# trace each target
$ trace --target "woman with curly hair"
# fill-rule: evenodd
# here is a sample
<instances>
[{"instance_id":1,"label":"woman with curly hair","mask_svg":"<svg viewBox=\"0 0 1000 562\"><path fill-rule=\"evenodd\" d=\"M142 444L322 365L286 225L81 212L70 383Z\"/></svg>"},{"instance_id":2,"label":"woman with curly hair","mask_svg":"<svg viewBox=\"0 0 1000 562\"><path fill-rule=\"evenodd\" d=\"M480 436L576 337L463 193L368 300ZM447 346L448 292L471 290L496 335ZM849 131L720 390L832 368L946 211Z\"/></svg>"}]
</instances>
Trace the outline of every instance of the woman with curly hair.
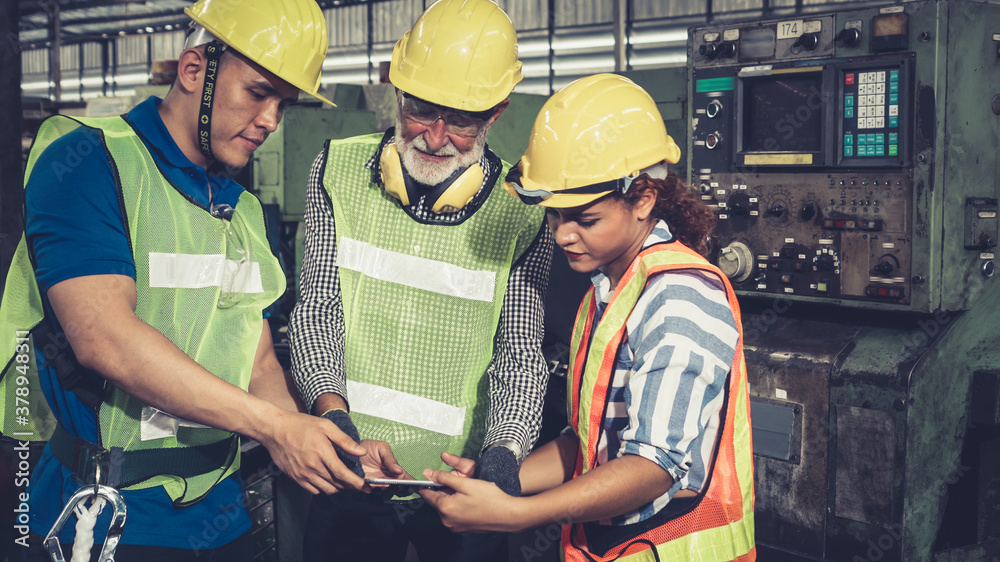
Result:
<instances>
[{"instance_id":1,"label":"woman with curly hair","mask_svg":"<svg viewBox=\"0 0 1000 562\"><path fill-rule=\"evenodd\" d=\"M618 75L597 75L578 80L551 97L535 122L527 152L508 176L507 188L527 203L545 205L550 228L574 271L591 273L593 285L580 306L571 341L568 404L569 427L560 437L536 449L519 469L523 497L510 497L490 483L472 479L474 462L445 455L454 472L425 471L425 476L447 487L420 493L441 512L444 523L457 531L518 531L555 522L561 525L565 560L686 560L754 560L752 459L748 395L738 303L726 276L702 257L716 217L666 165L678 162L681 151L667 133L654 101L639 86Z\"/></svg>"}]
</instances>

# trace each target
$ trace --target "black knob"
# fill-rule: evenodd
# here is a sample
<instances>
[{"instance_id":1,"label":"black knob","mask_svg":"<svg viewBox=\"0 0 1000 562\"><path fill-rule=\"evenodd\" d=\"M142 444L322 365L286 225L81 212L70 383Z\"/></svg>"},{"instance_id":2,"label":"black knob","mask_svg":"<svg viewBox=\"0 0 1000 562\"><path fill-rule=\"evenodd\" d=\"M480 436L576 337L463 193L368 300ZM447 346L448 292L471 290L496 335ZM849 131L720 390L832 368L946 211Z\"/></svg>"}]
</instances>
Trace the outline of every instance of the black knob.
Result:
<instances>
[{"instance_id":1,"label":"black knob","mask_svg":"<svg viewBox=\"0 0 1000 562\"><path fill-rule=\"evenodd\" d=\"M815 202L809 202L804 205L800 211L800 215L803 220L811 220L816 216L817 212L817 208Z\"/></svg>"},{"instance_id":2,"label":"black knob","mask_svg":"<svg viewBox=\"0 0 1000 562\"><path fill-rule=\"evenodd\" d=\"M699 46L699 54L705 57L710 59L714 58L718 54L717 49L717 45L714 43L706 43Z\"/></svg>"},{"instance_id":3,"label":"black knob","mask_svg":"<svg viewBox=\"0 0 1000 562\"><path fill-rule=\"evenodd\" d=\"M826 271L832 271L834 268L834 261L832 256L828 255L822 255L817 257L816 265L819 270Z\"/></svg>"},{"instance_id":4,"label":"black knob","mask_svg":"<svg viewBox=\"0 0 1000 562\"><path fill-rule=\"evenodd\" d=\"M734 202L727 205L727 211L733 215L738 216L749 216L749 210L748 206L741 202Z\"/></svg>"},{"instance_id":5,"label":"black knob","mask_svg":"<svg viewBox=\"0 0 1000 562\"><path fill-rule=\"evenodd\" d=\"M877 264L873 269L882 276L887 276L893 272L895 268L891 262L887 260L883 260Z\"/></svg>"},{"instance_id":6,"label":"black knob","mask_svg":"<svg viewBox=\"0 0 1000 562\"><path fill-rule=\"evenodd\" d=\"M702 183L699 187L700 193L703 195L710 195L712 190L710 184L706 183Z\"/></svg>"},{"instance_id":7,"label":"black knob","mask_svg":"<svg viewBox=\"0 0 1000 562\"><path fill-rule=\"evenodd\" d=\"M736 51L736 44L731 41L724 41L719 45L718 52L718 56L725 58L731 57L735 55Z\"/></svg>"},{"instance_id":8,"label":"black knob","mask_svg":"<svg viewBox=\"0 0 1000 562\"><path fill-rule=\"evenodd\" d=\"M799 36L792 45L792 47L801 47L807 50L814 50L818 46L819 38L817 34L813 33L806 33Z\"/></svg>"},{"instance_id":9,"label":"black knob","mask_svg":"<svg viewBox=\"0 0 1000 562\"><path fill-rule=\"evenodd\" d=\"M768 215L779 217L784 213L786 209L782 204L779 203L774 205L766 211Z\"/></svg>"},{"instance_id":10,"label":"black knob","mask_svg":"<svg viewBox=\"0 0 1000 562\"><path fill-rule=\"evenodd\" d=\"M852 28L845 28L839 32L835 38L835 41L841 42L844 46L851 47L857 46L860 42L861 36L860 30Z\"/></svg>"}]
</instances>

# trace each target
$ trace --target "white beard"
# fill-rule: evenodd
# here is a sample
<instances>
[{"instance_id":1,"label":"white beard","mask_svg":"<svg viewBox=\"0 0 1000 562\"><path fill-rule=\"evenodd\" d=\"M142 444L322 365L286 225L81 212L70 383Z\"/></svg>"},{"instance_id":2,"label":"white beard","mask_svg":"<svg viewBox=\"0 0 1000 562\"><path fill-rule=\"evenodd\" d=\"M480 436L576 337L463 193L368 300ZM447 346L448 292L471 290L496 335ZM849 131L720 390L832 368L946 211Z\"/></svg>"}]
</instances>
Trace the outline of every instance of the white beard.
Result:
<instances>
[{"instance_id":1,"label":"white beard","mask_svg":"<svg viewBox=\"0 0 1000 562\"><path fill-rule=\"evenodd\" d=\"M401 123L397 122L395 137L394 141L400 154L402 164L407 173L416 181L427 186L435 186L445 181L458 170L467 168L480 160L484 152L488 127L483 127L477 135L474 146L463 155L450 141L436 151L430 150L423 134L413 138L409 143L405 143L401 135ZM431 162L418 155L417 151L436 156L452 156L446 162Z\"/></svg>"}]
</instances>

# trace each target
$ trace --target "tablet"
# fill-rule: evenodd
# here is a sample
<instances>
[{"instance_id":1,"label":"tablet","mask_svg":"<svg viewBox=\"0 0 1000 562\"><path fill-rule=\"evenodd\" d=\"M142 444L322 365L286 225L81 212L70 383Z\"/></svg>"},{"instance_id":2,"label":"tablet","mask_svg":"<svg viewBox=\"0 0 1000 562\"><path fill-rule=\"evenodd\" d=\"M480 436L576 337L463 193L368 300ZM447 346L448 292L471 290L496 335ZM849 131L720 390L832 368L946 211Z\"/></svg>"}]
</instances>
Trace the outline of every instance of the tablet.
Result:
<instances>
[{"instance_id":1,"label":"tablet","mask_svg":"<svg viewBox=\"0 0 1000 562\"><path fill-rule=\"evenodd\" d=\"M443 487L443 485L429 480L388 479L384 478L365 478L366 482L371 484L401 486L412 487L430 488Z\"/></svg>"}]
</instances>

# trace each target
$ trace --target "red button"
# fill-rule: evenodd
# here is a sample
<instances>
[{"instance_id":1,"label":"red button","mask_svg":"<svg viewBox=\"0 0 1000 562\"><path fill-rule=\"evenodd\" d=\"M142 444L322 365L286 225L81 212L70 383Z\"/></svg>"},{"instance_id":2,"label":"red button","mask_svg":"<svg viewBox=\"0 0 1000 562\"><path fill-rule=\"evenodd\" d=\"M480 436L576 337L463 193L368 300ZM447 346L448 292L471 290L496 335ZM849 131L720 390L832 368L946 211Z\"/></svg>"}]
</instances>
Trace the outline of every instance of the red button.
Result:
<instances>
[{"instance_id":1,"label":"red button","mask_svg":"<svg viewBox=\"0 0 1000 562\"><path fill-rule=\"evenodd\" d=\"M888 295L888 290L885 288L879 288L878 291L878 296L883 297L887 297Z\"/></svg>"},{"instance_id":2,"label":"red button","mask_svg":"<svg viewBox=\"0 0 1000 562\"><path fill-rule=\"evenodd\" d=\"M855 82L855 77L854 73L849 73L845 75L845 84L848 85L853 85Z\"/></svg>"}]
</instances>

